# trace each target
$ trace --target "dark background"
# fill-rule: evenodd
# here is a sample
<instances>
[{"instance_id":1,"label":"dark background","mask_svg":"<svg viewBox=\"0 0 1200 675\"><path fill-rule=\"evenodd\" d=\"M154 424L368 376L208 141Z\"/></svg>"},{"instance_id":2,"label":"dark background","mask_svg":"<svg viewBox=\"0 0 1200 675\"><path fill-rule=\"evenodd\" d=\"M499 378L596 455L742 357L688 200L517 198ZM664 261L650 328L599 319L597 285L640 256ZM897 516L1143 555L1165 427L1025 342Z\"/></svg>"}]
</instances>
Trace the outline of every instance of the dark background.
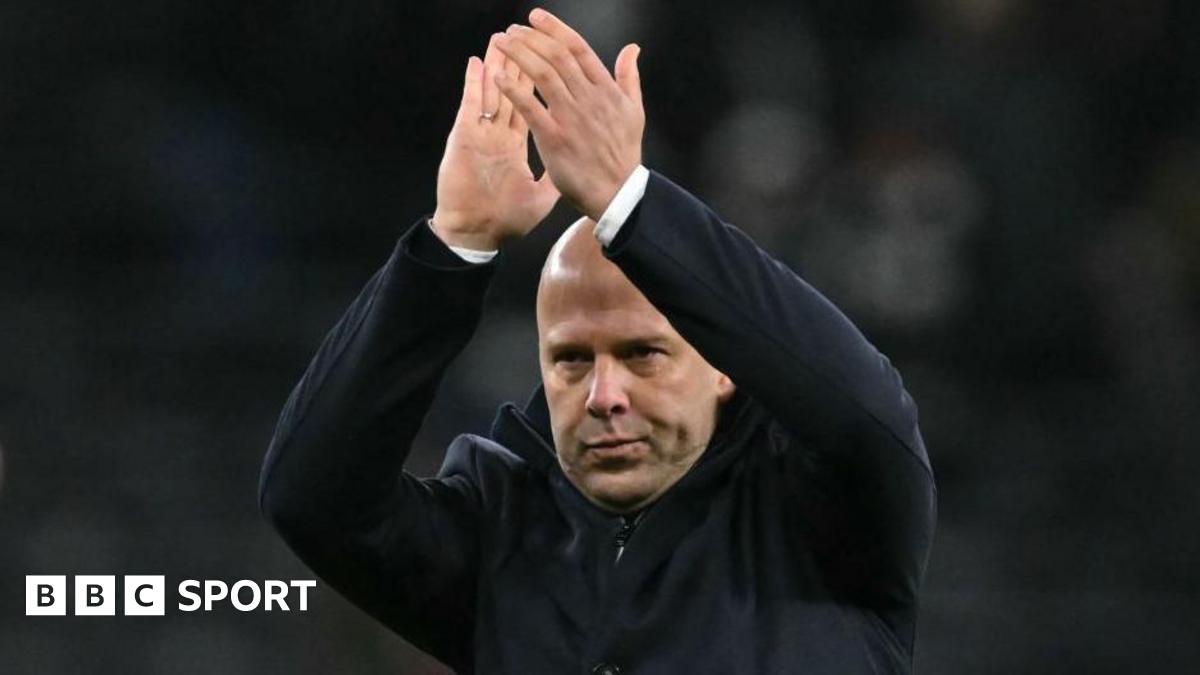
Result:
<instances>
[{"instance_id":1,"label":"dark background","mask_svg":"<svg viewBox=\"0 0 1200 675\"><path fill-rule=\"evenodd\" d=\"M589 38L608 64L625 41L639 41L648 120L645 162L693 191L828 293L898 365L917 402L940 488L940 521L923 595L916 662L921 673L1178 673L1200 669L1200 497L1200 236L1199 3L1158 0L815 0L771 3L627 0L546 3ZM259 464L281 404L325 332L410 223L433 209L437 164L455 109L466 57L529 8L511 3L233 0L84 3L5 0L0 13L0 436L4 462L0 506L0 671L7 673L441 673L439 668L320 585L308 613L182 613L170 607L166 618L26 618L22 611L25 574L166 574L169 606L179 579L309 578L259 516L255 499ZM483 431L499 401L522 398L537 379L531 295L544 252L573 215L561 207L537 233L510 250L477 338L445 385L409 468L432 473L447 440L460 430Z\"/></svg>"}]
</instances>

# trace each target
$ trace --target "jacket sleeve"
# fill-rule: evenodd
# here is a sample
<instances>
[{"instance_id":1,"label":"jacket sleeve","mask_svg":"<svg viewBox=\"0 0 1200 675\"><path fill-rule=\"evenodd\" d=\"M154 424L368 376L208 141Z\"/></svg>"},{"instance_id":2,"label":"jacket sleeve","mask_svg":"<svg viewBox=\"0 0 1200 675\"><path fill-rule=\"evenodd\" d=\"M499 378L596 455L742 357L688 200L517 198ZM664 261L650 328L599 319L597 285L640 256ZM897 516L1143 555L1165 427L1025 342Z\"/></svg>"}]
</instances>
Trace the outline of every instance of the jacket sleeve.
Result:
<instances>
[{"instance_id":1,"label":"jacket sleeve","mask_svg":"<svg viewBox=\"0 0 1200 675\"><path fill-rule=\"evenodd\" d=\"M643 198L606 250L606 254L712 365L729 376L740 389L762 405L793 441L782 467L791 504L802 514L801 527L811 536L833 589L878 608L909 606L914 601L931 541L935 514L935 494L932 473L917 423L917 410L894 367L828 299L686 191L652 171Z\"/></svg>"},{"instance_id":2,"label":"jacket sleeve","mask_svg":"<svg viewBox=\"0 0 1200 675\"><path fill-rule=\"evenodd\" d=\"M401 470L444 370L470 339L479 319L483 297L495 264L471 265L456 256L420 221L401 238L389 260L371 279L327 336L285 404L262 468L259 491L260 508L290 546L327 583L414 644L458 668L469 653L474 595L479 497L473 482L461 474L421 480Z\"/></svg>"}]
</instances>

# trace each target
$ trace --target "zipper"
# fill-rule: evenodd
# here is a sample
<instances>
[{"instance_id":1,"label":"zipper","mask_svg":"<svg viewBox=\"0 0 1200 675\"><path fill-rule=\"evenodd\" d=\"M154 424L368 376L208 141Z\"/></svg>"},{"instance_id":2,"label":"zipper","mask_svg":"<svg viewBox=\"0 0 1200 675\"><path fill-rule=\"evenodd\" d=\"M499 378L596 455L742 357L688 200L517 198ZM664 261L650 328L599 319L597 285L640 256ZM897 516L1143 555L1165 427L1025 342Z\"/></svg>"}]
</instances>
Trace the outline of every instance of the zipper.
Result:
<instances>
[{"instance_id":1,"label":"zipper","mask_svg":"<svg viewBox=\"0 0 1200 675\"><path fill-rule=\"evenodd\" d=\"M642 518L644 510L633 517L625 516L621 516L622 524L614 539L614 543L616 547L616 556L614 561L614 565L618 563L626 547L629 540Z\"/></svg>"}]
</instances>

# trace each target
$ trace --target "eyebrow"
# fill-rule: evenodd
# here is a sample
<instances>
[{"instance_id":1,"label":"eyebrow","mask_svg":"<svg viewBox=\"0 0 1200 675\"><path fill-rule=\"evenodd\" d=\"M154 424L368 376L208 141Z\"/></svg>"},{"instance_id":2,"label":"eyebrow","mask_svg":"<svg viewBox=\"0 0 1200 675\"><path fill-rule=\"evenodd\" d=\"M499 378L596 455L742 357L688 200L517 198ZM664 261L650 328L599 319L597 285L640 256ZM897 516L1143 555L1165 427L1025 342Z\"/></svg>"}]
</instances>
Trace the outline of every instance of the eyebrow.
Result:
<instances>
[{"instance_id":1,"label":"eyebrow","mask_svg":"<svg viewBox=\"0 0 1200 675\"><path fill-rule=\"evenodd\" d=\"M661 334L647 334L627 338L623 338L615 342L613 351L619 351L642 345L661 347L669 345L671 341L670 336ZM591 351L591 345L572 339L564 339L560 341L550 338L546 340L546 351L555 352L575 349Z\"/></svg>"}]
</instances>

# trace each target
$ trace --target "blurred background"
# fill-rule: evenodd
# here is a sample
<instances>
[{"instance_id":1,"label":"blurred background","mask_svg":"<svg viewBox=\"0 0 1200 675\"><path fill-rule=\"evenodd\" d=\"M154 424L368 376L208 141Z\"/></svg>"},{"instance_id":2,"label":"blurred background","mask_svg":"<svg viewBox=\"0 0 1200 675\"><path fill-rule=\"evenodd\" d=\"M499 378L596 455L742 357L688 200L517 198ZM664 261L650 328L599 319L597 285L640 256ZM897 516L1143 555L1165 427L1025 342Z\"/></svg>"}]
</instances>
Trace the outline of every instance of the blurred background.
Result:
<instances>
[{"instance_id":1,"label":"blurred background","mask_svg":"<svg viewBox=\"0 0 1200 675\"><path fill-rule=\"evenodd\" d=\"M564 0L543 5L577 26L610 65L622 43L639 41L648 120L645 163L687 187L826 292L898 366L917 402L940 489L940 521L923 596L916 661L920 673L1180 673L1200 670L1200 159L1198 3L1161 0L817 0L741 3ZM307 613L177 612L162 618L26 618L21 610L25 574L166 574L169 590L181 579L291 579L311 576L261 520L256 503L258 468L280 407L325 333L410 223L433 210L436 169L457 102L466 57L531 7L517 3L227 0L95 3L6 0L0 8L0 560L0 671L7 673L441 673L445 671L320 585ZM537 271L552 240L575 216L561 207L540 230L508 251L476 340L447 379L409 468L432 474L455 433L486 430L499 402L524 399L537 379L533 299Z\"/></svg>"}]
</instances>

